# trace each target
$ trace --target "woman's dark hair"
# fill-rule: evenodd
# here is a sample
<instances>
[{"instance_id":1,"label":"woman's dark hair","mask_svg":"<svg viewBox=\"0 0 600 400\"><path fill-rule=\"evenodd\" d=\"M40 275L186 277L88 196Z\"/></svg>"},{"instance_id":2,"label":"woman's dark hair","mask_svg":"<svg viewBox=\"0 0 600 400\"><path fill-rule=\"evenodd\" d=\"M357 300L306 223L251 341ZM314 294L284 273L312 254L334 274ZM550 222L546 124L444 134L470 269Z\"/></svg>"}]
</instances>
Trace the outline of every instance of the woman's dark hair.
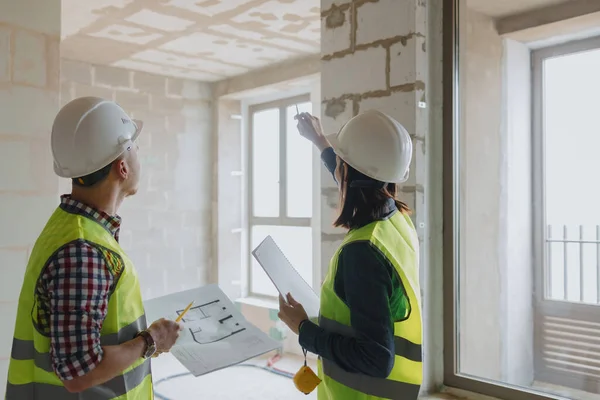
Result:
<instances>
[{"instance_id":1,"label":"woman's dark hair","mask_svg":"<svg viewBox=\"0 0 600 400\"><path fill-rule=\"evenodd\" d=\"M387 206L389 199L394 199L396 206L401 213L410 213L410 208L396 197L398 190L398 185L391 183L386 184L379 182L367 177L340 159L339 160L338 168L340 180L340 209L338 217L334 222L334 226L350 229L348 230L359 228L375 220L382 219L389 210ZM357 187L353 187L352 183L357 181L373 183L370 185L361 185Z\"/></svg>"}]
</instances>

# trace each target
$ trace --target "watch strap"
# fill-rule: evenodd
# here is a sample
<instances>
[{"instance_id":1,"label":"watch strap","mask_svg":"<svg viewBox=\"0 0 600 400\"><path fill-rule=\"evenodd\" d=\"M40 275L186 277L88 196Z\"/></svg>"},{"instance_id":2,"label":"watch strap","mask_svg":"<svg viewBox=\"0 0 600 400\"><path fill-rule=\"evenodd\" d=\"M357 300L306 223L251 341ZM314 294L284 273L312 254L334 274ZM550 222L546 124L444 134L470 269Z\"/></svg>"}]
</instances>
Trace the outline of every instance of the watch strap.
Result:
<instances>
[{"instance_id":1,"label":"watch strap","mask_svg":"<svg viewBox=\"0 0 600 400\"><path fill-rule=\"evenodd\" d=\"M149 358L150 357L155 353L156 349L155 342L152 336L147 330L144 330L139 332L136 336L139 336L143 338L146 344L146 349L145 349L143 357L145 358Z\"/></svg>"}]
</instances>

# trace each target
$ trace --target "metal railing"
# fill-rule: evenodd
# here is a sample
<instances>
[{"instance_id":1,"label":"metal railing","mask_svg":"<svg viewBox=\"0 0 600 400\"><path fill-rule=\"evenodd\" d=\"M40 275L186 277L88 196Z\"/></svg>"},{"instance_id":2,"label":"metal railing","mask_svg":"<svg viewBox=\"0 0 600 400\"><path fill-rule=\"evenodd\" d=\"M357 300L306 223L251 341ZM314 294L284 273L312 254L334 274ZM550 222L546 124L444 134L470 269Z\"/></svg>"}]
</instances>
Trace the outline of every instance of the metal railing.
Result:
<instances>
[{"instance_id":1,"label":"metal railing","mask_svg":"<svg viewBox=\"0 0 600 400\"><path fill-rule=\"evenodd\" d=\"M546 261L545 276L547 287L547 297L551 299L583 303L600 304L600 225L548 225L546 235ZM589 281L592 277L595 282Z\"/></svg>"}]
</instances>

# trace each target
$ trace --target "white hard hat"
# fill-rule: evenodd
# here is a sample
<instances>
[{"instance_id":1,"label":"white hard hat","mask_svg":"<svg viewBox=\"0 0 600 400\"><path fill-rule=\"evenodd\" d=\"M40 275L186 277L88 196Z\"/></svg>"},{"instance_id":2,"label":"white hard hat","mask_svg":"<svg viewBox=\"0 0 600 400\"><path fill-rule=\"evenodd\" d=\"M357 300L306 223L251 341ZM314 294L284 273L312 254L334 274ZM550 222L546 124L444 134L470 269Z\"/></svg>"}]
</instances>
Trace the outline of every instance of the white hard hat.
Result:
<instances>
[{"instance_id":1,"label":"white hard hat","mask_svg":"<svg viewBox=\"0 0 600 400\"><path fill-rule=\"evenodd\" d=\"M358 115L349 120L337 134L327 136L328 141L340 158L356 170L373 179L387 183L403 183L408 179L412 153L412 141L409 134L401 124L391 117L379 111L369 110Z\"/></svg>"},{"instance_id":2,"label":"white hard hat","mask_svg":"<svg viewBox=\"0 0 600 400\"><path fill-rule=\"evenodd\" d=\"M59 177L70 178L82 177L102 169L118 158L136 140L144 124L138 120L132 120L117 103L96 97L82 97L71 101L60 110L54 121L51 134L51 147L54 160L54 171Z\"/></svg>"}]
</instances>

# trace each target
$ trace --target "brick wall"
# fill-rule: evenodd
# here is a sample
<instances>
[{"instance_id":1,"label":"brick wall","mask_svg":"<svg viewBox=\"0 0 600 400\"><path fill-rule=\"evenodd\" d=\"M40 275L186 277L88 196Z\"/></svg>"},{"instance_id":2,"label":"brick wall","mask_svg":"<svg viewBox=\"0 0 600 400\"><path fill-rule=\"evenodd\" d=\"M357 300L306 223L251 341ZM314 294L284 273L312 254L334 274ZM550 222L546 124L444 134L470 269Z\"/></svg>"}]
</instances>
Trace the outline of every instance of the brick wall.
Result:
<instances>
[{"instance_id":1,"label":"brick wall","mask_svg":"<svg viewBox=\"0 0 600 400\"><path fill-rule=\"evenodd\" d=\"M322 122L326 133L336 133L348 119L362 111L376 109L389 114L403 124L412 136L414 151L410 178L402 187L400 197L413 211L412 217L416 225L420 243L421 286L422 292L428 291L432 296L422 296L425 333L424 343L426 356L424 386L426 391L441 381L442 365L441 268L430 268L430 260L441 262L441 189L441 120L442 104L441 67L442 45L441 2L420 0L321 0L322 30L322 62L321 66ZM328 261L346 233L331 226L337 210L338 189L327 172L323 170L321 188L322 242L321 261L325 273ZM430 121L437 130L430 134ZM430 151L437 156L427 156Z\"/></svg>"},{"instance_id":2,"label":"brick wall","mask_svg":"<svg viewBox=\"0 0 600 400\"><path fill-rule=\"evenodd\" d=\"M0 394L4 391L20 288L30 250L35 240L53 209L57 204L58 178L53 174L49 135L52 120L58 109L60 18L60 0L39 1L25 0L20 2L0 1L0 227L0 318ZM37 12L28 12L33 8Z\"/></svg>"},{"instance_id":3,"label":"brick wall","mask_svg":"<svg viewBox=\"0 0 600 400\"><path fill-rule=\"evenodd\" d=\"M165 77L104 66L94 66L68 60L61 60L61 105L80 96L97 96L117 101L134 118L144 120L145 126L139 140L142 169L142 178L138 195L125 200L119 212L124 219L121 241L139 271L144 299L198 286L207 282L211 260L211 199L213 154L212 145L212 109L211 88L208 84ZM65 180L60 182L63 193L70 191L70 183Z\"/></svg>"}]
</instances>

